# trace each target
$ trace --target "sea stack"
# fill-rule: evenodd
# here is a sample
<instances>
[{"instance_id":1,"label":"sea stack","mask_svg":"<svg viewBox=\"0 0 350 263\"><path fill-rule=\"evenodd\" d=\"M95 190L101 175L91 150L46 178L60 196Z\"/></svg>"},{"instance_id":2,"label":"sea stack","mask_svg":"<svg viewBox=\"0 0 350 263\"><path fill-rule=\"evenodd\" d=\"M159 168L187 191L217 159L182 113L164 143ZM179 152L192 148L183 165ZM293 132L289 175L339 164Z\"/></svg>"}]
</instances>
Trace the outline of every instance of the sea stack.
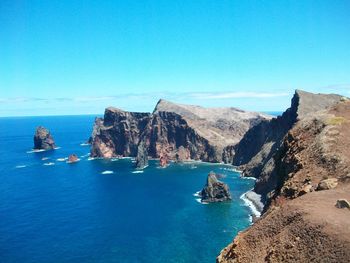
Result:
<instances>
[{"instance_id":1,"label":"sea stack","mask_svg":"<svg viewBox=\"0 0 350 263\"><path fill-rule=\"evenodd\" d=\"M136 165L135 165L137 169L143 169L148 166L148 155L147 148L145 146L144 142L140 142L138 146L138 148L136 160Z\"/></svg>"},{"instance_id":2,"label":"sea stack","mask_svg":"<svg viewBox=\"0 0 350 263\"><path fill-rule=\"evenodd\" d=\"M228 185L218 180L216 175L214 172L210 172L207 178L207 182L204 188L202 189L201 194L201 201L204 202L220 202L225 201L232 200Z\"/></svg>"},{"instance_id":3,"label":"sea stack","mask_svg":"<svg viewBox=\"0 0 350 263\"><path fill-rule=\"evenodd\" d=\"M40 126L38 127L37 128L34 137L34 149L41 150L48 150L53 149L56 147L55 144L53 137L51 135L49 130L44 127Z\"/></svg>"},{"instance_id":4,"label":"sea stack","mask_svg":"<svg viewBox=\"0 0 350 263\"><path fill-rule=\"evenodd\" d=\"M77 155L76 154L72 154L70 155L69 155L68 159L68 163L74 163L79 161L79 159Z\"/></svg>"}]
</instances>

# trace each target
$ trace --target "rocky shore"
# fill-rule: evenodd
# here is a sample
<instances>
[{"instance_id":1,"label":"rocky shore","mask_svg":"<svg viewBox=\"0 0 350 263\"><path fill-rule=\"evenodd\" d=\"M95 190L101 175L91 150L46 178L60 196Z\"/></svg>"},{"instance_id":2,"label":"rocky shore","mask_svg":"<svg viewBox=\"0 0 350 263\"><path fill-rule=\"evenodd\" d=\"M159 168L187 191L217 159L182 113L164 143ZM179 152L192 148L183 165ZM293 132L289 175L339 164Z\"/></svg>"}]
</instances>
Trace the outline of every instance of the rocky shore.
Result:
<instances>
[{"instance_id":1,"label":"rocky shore","mask_svg":"<svg viewBox=\"0 0 350 263\"><path fill-rule=\"evenodd\" d=\"M238 235L233 242L223 249L218 257L216 262L349 262L350 256L350 209L338 208L339 202L350 200L350 155L348 150L350 146L350 101L337 95L312 94L300 91L296 91L290 108L280 118L262 123L248 131L242 141L237 145L233 162L240 167L245 175L253 176L257 178L254 191L262 195L264 204L263 214L252 226ZM265 131L265 135L261 137L261 131Z\"/></svg>"}]
</instances>

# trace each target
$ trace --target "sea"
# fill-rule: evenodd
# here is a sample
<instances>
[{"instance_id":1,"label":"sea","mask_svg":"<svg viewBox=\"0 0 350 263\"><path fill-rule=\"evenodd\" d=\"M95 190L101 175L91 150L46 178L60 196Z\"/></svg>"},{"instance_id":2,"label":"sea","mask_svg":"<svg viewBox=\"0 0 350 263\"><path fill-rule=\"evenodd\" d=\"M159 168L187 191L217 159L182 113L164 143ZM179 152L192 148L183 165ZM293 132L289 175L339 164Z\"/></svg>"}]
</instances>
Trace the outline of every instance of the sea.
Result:
<instances>
[{"instance_id":1,"label":"sea","mask_svg":"<svg viewBox=\"0 0 350 263\"><path fill-rule=\"evenodd\" d=\"M95 116L78 116L20 117L0 118L0 263L80 262L215 262L216 257L223 248L230 243L237 234L251 225L251 209L241 196L253 187L254 180L241 178L239 173L233 167L228 165L197 162L182 164L171 163L167 168L160 168L157 160L151 160L149 166L141 171L134 169L134 160L130 158L106 160L89 158L89 146L86 142L90 135ZM207 176L210 171L220 173L223 181L229 185L233 199L229 202L205 204L201 203L197 193L205 185ZM32 151L34 130L41 124L51 131L57 145L57 149L48 151L36 152ZM67 163L67 157L73 153L79 155L80 161L76 163Z\"/></svg>"}]
</instances>

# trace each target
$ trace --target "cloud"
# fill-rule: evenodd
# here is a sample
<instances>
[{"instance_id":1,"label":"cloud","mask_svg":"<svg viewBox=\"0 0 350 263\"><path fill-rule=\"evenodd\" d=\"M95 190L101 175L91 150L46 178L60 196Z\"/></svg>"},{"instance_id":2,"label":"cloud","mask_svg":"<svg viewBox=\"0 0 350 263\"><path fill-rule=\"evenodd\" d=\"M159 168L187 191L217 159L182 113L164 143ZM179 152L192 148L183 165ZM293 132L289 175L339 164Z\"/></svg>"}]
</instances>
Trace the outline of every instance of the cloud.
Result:
<instances>
[{"instance_id":1,"label":"cloud","mask_svg":"<svg viewBox=\"0 0 350 263\"><path fill-rule=\"evenodd\" d=\"M225 93L194 93L190 94L191 97L195 99L226 99L245 98L271 98L289 96L290 94L285 92L281 93L276 93L256 92L229 92Z\"/></svg>"},{"instance_id":2,"label":"cloud","mask_svg":"<svg viewBox=\"0 0 350 263\"><path fill-rule=\"evenodd\" d=\"M72 102L79 103L100 102L104 101L127 100L137 100L158 99L162 98L176 100L184 100L188 99L201 100L224 99L247 98L268 98L281 97L291 95L288 93L273 93L261 92L263 93L255 92L234 92L218 93L210 92L206 93L200 92L183 93L165 92L158 92L154 93L147 93L135 94L137 93L122 94L114 96L94 96L72 97L44 98L17 97L13 98L0 98L0 103L28 103L32 102L41 103L48 103L55 102L59 103Z\"/></svg>"}]
</instances>

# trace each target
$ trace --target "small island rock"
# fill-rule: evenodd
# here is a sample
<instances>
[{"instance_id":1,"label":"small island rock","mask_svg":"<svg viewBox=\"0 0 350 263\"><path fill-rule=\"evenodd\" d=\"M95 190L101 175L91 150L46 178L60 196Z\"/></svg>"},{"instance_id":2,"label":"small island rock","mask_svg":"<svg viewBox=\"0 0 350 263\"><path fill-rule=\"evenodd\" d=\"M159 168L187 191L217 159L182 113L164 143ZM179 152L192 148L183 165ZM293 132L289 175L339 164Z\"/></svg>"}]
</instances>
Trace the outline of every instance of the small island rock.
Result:
<instances>
[{"instance_id":1,"label":"small island rock","mask_svg":"<svg viewBox=\"0 0 350 263\"><path fill-rule=\"evenodd\" d=\"M69 163L73 163L79 161L78 156L75 154L71 154L70 156L69 154L68 161Z\"/></svg>"},{"instance_id":2,"label":"small island rock","mask_svg":"<svg viewBox=\"0 0 350 263\"><path fill-rule=\"evenodd\" d=\"M207 178L207 182L205 186L201 192L201 201L204 202L220 202L225 201L232 200L228 185L218 180L215 173L214 172L210 172Z\"/></svg>"},{"instance_id":3,"label":"small island rock","mask_svg":"<svg viewBox=\"0 0 350 263\"><path fill-rule=\"evenodd\" d=\"M37 128L34 137L34 149L43 150L48 150L53 149L56 147L55 144L53 137L51 135L49 130L41 126L40 126L38 127Z\"/></svg>"}]
</instances>

